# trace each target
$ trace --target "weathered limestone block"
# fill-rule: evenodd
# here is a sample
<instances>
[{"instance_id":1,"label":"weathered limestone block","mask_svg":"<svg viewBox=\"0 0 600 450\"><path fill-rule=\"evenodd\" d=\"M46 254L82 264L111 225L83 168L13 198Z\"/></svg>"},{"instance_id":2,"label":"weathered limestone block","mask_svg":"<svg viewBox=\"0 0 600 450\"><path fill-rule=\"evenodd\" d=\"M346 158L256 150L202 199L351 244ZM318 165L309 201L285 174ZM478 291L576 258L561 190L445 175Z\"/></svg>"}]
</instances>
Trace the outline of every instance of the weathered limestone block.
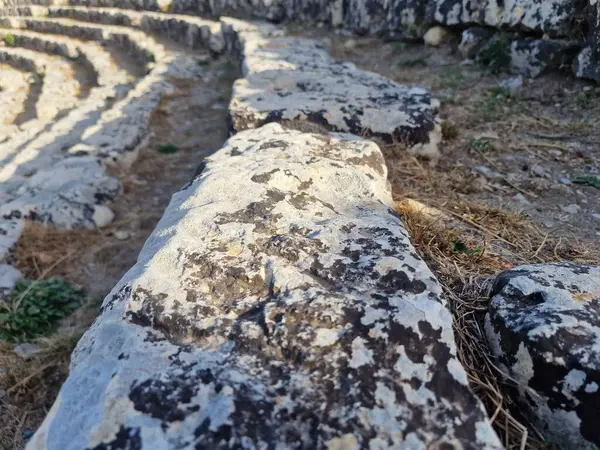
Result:
<instances>
[{"instance_id":1,"label":"weathered limestone block","mask_svg":"<svg viewBox=\"0 0 600 450\"><path fill-rule=\"evenodd\" d=\"M146 32L166 34L174 40L192 48L207 48L216 53L221 53L224 49L220 31L220 23L201 19L193 16L129 10L116 8L73 7L62 7L34 8L19 8L19 15L34 15L38 16L42 13L51 17L64 17L81 21L99 23L109 25L126 26L140 29Z\"/></svg>"},{"instance_id":2,"label":"weathered limestone block","mask_svg":"<svg viewBox=\"0 0 600 450\"><path fill-rule=\"evenodd\" d=\"M588 11L588 23L589 35L587 40L587 44L582 50L575 60L573 66L573 72L577 77L590 79L595 81L600 82L600 6L596 0L589 0Z\"/></svg>"},{"instance_id":3,"label":"weathered limestone block","mask_svg":"<svg viewBox=\"0 0 600 450\"><path fill-rule=\"evenodd\" d=\"M600 409L600 268L570 263L550 263L515 268L499 275L494 285L485 327L490 346L507 375L518 382L517 386L524 405L550 441L558 444L560 448L595 449L600 445L600 430L597 425Z\"/></svg>"},{"instance_id":4,"label":"weathered limestone block","mask_svg":"<svg viewBox=\"0 0 600 450\"><path fill-rule=\"evenodd\" d=\"M21 48L0 47L0 62L5 62L30 72L30 77L42 86L35 106L35 119L44 123L51 120L64 110L75 107L79 100L80 86L74 76L74 68L70 63L62 59L46 55L40 55L39 53Z\"/></svg>"},{"instance_id":5,"label":"weathered limestone block","mask_svg":"<svg viewBox=\"0 0 600 450\"><path fill-rule=\"evenodd\" d=\"M145 245L136 264L106 298L99 317L80 342L73 356L70 375L49 415L28 446L32 449L99 449L288 448L345 449L398 447L420 449L452 445L468 449L494 449L501 448L480 404L468 386L466 375L455 355L451 317L436 279L418 256L393 208L383 156L376 144L348 134L322 135L303 133L272 124L237 134L203 163L195 179L174 196L158 226Z\"/></svg>"},{"instance_id":6,"label":"weathered limestone block","mask_svg":"<svg viewBox=\"0 0 600 450\"><path fill-rule=\"evenodd\" d=\"M517 40L512 42L510 49L511 70L528 77L537 77L545 71L552 68L557 69L563 66L570 64L579 48L578 45L565 40Z\"/></svg>"},{"instance_id":7,"label":"weathered limestone block","mask_svg":"<svg viewBox=\"0 0 600 450\"><path fill-rule=\"evenodd\" d=\"M489 39L493 36L494 32L492 28L478 27L472 27L463 31L458 49L461 55L465 58L475 58L477 54L484 46Z\"/></svg>"},{"instance_id":8,"label":"weathered limestone block","mask_svg":"<svg viewBox=\"0 0 600 450\"><path fill-rule=\"evenodd\" d=\"M429 5L431 20L447 25L474 24L486 25L499 28L510 28L518 30L543 32L555 37L569 35L576 31L575 26L577 15L581 10L581 2L577 0L546 0L542 1L528 0L430 0Z\"/></svg>"},{"instance_id":9,"label":"weathered limestone block","mask_svg":"<svg viewBox=\"0 0 600 450\"><path fill-rule=\"evenodd\" d=\"M386 141L407 143L412 152L435 159L439 157L438 145L441 140L441 130L438 115L439 102L430 96L424 88L401 86L378 74L359 70L354 65L341 63L331 60L326 51L318 42L308 39L281 37L264 37L265 33L274 34L273 28L268 28L263 34L259 28L252 30L239 30L237 34L244 60L243 67L246 78L235 81L230 108L230 121L234 131L257 127L269 122L310 122L334 131L341 131L380 137Z\"/></svg>"},{"instance_id":10,"label":"weathered limestone block","mask_svg":"<svg viewBox=\"0 0 600 450\"><path fill-rule=\"evenodd\" d=\"M27 74L17 69L13 66L4 65L0 65L0 79L10 80L10 83L3 83L0 93L0 104L4 106L0 110L0 138L0 142L4 141L16 127L13 123L14 121L24 109L30 86Z\"/></svg>"},{"instance_id":11,"label":"weathered limestone block","mask_svg":"<svg viewBox=\"0 0 600 450\"><path fill-rule=\"evenodd\" d=\"M28 219L53 224L59 227L68 229L79 228L89 228L105 226L112 220L112 214L104 204L112 200L120 192L120 186L117 180L107 175L102 167L94 157L72 157L65 158L33 175L12 194L14 199L0 206L0 217L7 219Z\"/></svg>"},{"instance_id":12,"label":"weathered limestone block","mask_svg":"<svg viewBox=\"0 0 600 450\"><path fill-rule=\"evenodd\" d=\"M143 63L151 63L165 56L165 50L162 46L157 44L155 40L144 33L124 28L105 25L94 25L81 22L74 22L67 19L35 17L14 17L0 17L0 26L13 29L25 29L30 31L68 36L77 39L106 43L114 43L125 49L133 56L137 58Z\"/></svg>"}]
</instances>

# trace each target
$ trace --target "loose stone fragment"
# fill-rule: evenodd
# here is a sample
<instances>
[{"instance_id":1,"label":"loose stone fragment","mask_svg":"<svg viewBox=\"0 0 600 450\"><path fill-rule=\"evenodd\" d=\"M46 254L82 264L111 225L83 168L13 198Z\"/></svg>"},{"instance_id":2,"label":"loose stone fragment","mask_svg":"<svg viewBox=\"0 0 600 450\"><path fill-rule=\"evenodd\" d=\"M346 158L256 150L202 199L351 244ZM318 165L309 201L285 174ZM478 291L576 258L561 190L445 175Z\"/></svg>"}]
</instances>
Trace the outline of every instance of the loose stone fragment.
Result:
<instances>
[{"instance_id":1,"label":"loose stone fragment","mask_svg":"<svg viewBox=\"0 0 600 450\"><path fill-rule=\"evenodd\" d=\"M504 272L497 277L491 294L492 298L486 318L485 328L490 347L506 374L515 381L524 406L549 441L562 448L595 449L600 445L600 431L597 425L600 409L600 268L570 263L549 263L537 265L523 266Z\"/></svg>"}]
</instances>

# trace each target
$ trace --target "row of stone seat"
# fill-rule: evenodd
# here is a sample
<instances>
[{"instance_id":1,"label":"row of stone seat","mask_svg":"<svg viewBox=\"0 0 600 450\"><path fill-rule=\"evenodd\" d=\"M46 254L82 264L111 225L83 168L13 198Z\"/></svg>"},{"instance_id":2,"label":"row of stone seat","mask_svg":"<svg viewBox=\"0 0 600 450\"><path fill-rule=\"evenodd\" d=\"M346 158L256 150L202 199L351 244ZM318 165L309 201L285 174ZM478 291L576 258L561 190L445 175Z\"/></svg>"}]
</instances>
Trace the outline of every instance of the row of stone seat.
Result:
<instances>
[{"instance_id":1,"label":"row of stone seat","mask_svg":"<svg viewBox=\"0 0 600 450\"><path fill-rule=\"evenodd\" d=\"M1 172L3 201L0 212L6 221L2 226L7 232L4 236L6 252L16 240L22 225L19 221L25 218L37 220L65 228L103 226L112 221L112 213L104 204L112 200L119 191L119 181L105 175L103 166L110 164L130 165L135 158L137 147L146 135L150 114L157 105L163 92L169 89L167 77L192 73L199 68L195 61L176 52L170 51L146 34L125 28L80 23L69 20L54 20L39 18L1 17L0 24L7 28L1 32L15 36L15 46L27 41L31 46L43 43L41 50L65 53L76 49L80 55L81 41L91 41L85 45L87 51L98 42L107 45L113 44L127 49L149 66L150 73L132 87L125 72L120 70L117 77L111 77L105 73L98 81L114 83L95 88L90 96L68 114L43 132L27 132L2 145L4 164ZM77 41L64 45L69 38L50 38L49 34L64 34ZM113 61L106 52L102 51L105 61ZM14 32L21 27L28 29L23 32ZM93 62L99 58L87 58Z\"/></svg>"},{"instance_id":2,"label":"row of stone seat","mask_svg":"<svg viewBox=\"0 0 600 450\"><path fill-rule=\"evenodd\" d=\"M245 17L255 17L278 21L325 22L335 27L340 26L361 34L372 34L385 33L408 38L422 37L429 26L440 24L462 28L475 25L524 33L528 36L558 38L556 45L562 46L565 57L570 63L578 49L578 55L573 62L573 70L576 76L600 81L600 8L595 0L549 0L542 2L531 0L517 0L508 2L497 0L484 0L476 2L461 0L397 0L393 1L373 0L299 0L257 1L251 2L227 0L217 1L168 0L30 0L26 3L63 6L112 7L139 10L159 11L216 18L224 14ZM14 7L22 2L13 0L1 0L0 7ZM524 37L515 36L520 43ZM533 52L530 57L536 59Z\"/></svg>"},{"instance_id":3,"label":"row of stone seat","mask_svg":"<svg viewBox=\"0 0 600 450\"><path fill-rule=\"evenodd\" d=\"M294 118L305 123L314 120L311 107L299 92L295 79L272 90L306 111L304 118L281 114L268 116L270 109L248 102L239 85L268 96L271 91L249 79L264 72L279 71L304 76L331 77L358 89L376 76L331 60L315 41L284 37L281 28L223 19L225 39L240 50L247 77L237 82L230 107L233 121L252 129L238 132L218 151L202 163L194 180L177 193L139 256L138 261L105 300L100 317L82 339L73 357L71 372L51 412L29 446L39 449L124 448L154 449L191 448L424 448L433 444L455 443L466 448L496 449L502 448L456 357L451 315L442 297L439 283L416 253L393 207L384 157L376 144L352 134L307 133L264 122ZM408 107L399 99L414 97L413 105L421 105L426 95L388 82L380 88L393 96L397 111ZM324 89L311 95L325 97L322 104L330 110L341 105L337 94ZM358 103L349 88L347 101L365 109L376 108L377 101ZM317 120L325 129L339 126L334 121Z\"/></svg>"},{"instance_id":4,"label":"row of stone seat","mask_svg":"<svg viewBox=\"0 0 600 450\"><path fill-rule=\"evenodd\" d=\"M41 86L40 92L36 101L34 118L40 122L45 123L55 118L59 113L75 106L80 98L80 86L74 75L74 68L67 62L59 58L39 54L30 50L0 47L0 61L14 66L32 74L39 79Z\"/></svg>"}]
</instances>

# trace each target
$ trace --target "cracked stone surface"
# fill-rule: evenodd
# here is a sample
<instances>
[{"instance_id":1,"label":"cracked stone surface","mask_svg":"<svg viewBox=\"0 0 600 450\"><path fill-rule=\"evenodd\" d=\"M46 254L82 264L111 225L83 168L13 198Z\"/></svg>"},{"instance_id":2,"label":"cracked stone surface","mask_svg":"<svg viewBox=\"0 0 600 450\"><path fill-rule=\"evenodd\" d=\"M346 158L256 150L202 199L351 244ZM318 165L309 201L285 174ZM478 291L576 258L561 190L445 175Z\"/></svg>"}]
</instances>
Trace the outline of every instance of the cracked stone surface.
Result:
<instances>
[{"instance_id":1,"label":"cracked stone surface","mask_svg":"<svg viewBox=\"0 0 600 450\"><path fill-rule=\"evenodd\" d=\"M477 398L468 387L466 375L456 357L450 316L436 279L416 253L392 205L383 155L374 143L348 134L318 135L283 129L279 124L271 124L237 134L202 164L195 179L174 196L159 225L141 252L138 262L105 299L99 318L81 340L73 356L70 375L44 424L29 444L29 449L206 448L386 448L393 446L416 449L452 445L468 449L501 448Z\"/></svg>"},{"instance_id":2,"label":"cracked stone surface","mask_svg":"<svg viewBox=\"0 0 600 450\"><path fill-rule=\"evenodd\" d=\"M523 266L504 272L497 277L492 292L492 297L485 323L485 328L491 350L498 359L504 372L518 383L518 390L523 404L547 436L563 448L596 449L600 443L600 432L596 424L600 409L600 268L570 263L549 263L537 265Z\"/></svg>"},{"instance_id":3,"label":"cracked stone surface","mask_svg":"<svg viewBox=\"0 0 600 450\"><path fill-rule=\"evenodd\" d=\"M438 145L441 140L441 128L438 113L439 103L425 89L400 85L380 75L357 69L354 65L331 60L320 42L307 39L271 36L275 33L272 26L263 31L259 26L254 30L242 29L238 31L234 21L232 26L240 41L244 67L246 77L235 82L230 107L230 117L233 130L237 131L255 127L271 122L310 122L331 130L379 137L388 142L406 142L413 153L435 159L439 157Z\"/></svg>"}]
</instances>

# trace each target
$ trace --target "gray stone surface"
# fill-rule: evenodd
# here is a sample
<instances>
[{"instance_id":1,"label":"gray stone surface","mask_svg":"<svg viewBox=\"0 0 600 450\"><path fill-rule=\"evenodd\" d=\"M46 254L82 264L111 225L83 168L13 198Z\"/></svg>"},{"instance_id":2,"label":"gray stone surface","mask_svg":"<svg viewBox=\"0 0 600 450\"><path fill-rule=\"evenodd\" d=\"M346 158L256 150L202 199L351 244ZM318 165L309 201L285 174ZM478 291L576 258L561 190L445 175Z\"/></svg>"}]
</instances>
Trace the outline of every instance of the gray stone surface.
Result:
<instances>
[{"instance_id":1,"label":"gray stone surface","mask_svg":"<svg viewBox=\"0 0 600 450\"><path fill-rule=\"evenodd\" d=\"M283 129L279 124L271 124L237 134L203 163L195 179L176 195L140 255L138 262L105 299L100 316L82 339L73 355L70 375L48 417L29 444L29 449L204 448L428 448L452 444L467 449L493 449L501 447L455 356L451 317L436 279L415 252L393 207L383 155L375 144L352 135L318 135Z\"/></svg>"},{"instance_id":2,"label":"gray stone surface","mask_svg":"<svg viewBox=\"0 0 600 450\"><path fill-rule=\"evenodd\" d=\"M376 136L388 142L404 142L413 153L435 159L439 157L438 145L441 140L441 128L438 114L439 102L430 96L425 89L400 85L377 74L357 69L353 64L341 63L330 59L326 51L319 42L308 39L269 36L277 33L271 26L266 29L257 26L256 29L241 29L236 32L241 45L246 77L235 82L230 107L230 117L233 130L237 131L260 126L269 122L309 122L330 130L349 132L359 135ZM237 22L229 22L235 31Z\"/></svg>"},{"instance_id":3,"label":"gray stone surface","mask_svg":"<svg viewBox=\"0 0 600 450\"><path fill-rule=\"evenodd\" d=\"M576 13L582 10L582 2L575 0L546 0L542 1L528 0L483 0L474 2L469 0L431 0L429 4L433 20L446 25L477 24L500 28L511 28L519 30L544 32L552 36L560 36L571 35L576 29Z\"/></svg>"},{"instance_id":4,"label":"gray stone surface","mask_svg":"<svg viewBox=\"0 0 600 450\"><path fill-rule=\"evenodd\" d=\"M600 35L596 0L512 0L508 1L492 0L482 0L475 2L467 0L257 0L249 3L237 0L196 1L188 0L3 0L0 4L0 11L36 9L22 6L34 3L40 5L50 5L54 15L74 14L74 17L95 15L100 22L114 24L125 24L151 31L169 32L177 39L188 42L208 35L204 25L194 24L191 15L217 18L227 14L245 18L257 18L275 21L292 21L329 24L334 27L341 26L357 34L381 34L412 39L422 37L430 26L437 24L463 26L479 25L499 29L538 35L542 33L552 38L563 38L580 46L588 44L575 62L574 72L579 76L598 80L598 66L600 59L597 51ZM589 39L582 39L586 29L591 30ZM82 12L81 7L94 8L94 12ZM584 17L587 12L590 25L586 28ZM120 12L114 8L124 8L132 11ZM141 22L134 18L136 14L144 18ZM165 11L172 15L168 20L164 16Z\"/></svg>"},{"instance_id":5,"label":"gray stone surface","mask_svg":"<svg viewBox=\"0 0 600 450\"><path fill-rule=\"evenodd\" d=\"M458 48L459 51L464 58L475 58L477 54L483 47L487 41L491 38L494 33L493 29L482 27L471 27L463 31L461 37L461 41Z\"/></svg>"},{"instance_id":6,"label":"gray stone surface","mask_svg":"<svg viewBox=\"0 0 600 450\"><path fill-rule=\"evenodd\" d=\"M551 263L518 267L500 274L495 282L485 326L490 347L507 375L518 383L517 388L526 411L537 421L540 429L548 439L563 448L574 449L596 449L600 444L600 431L597 425L600 409L600 268L569 263Z\"/></svg>"},{"instance_id":7,"label":"gray stone surface","mask_svg":"<svg viewBox=\"0 0 600 450\"><path fill-rule=\"evenodd\" d=\"M525 76L533 78L538 76L550 69L557 69L570 66L571 62L579 48L577 44L564 40L516 40L511 43L510 50L511 70Z\"/></svg>"},{"instance_id":8,"label":"gray stone surface","mask_svg":"<svg viewBox=\"0 0 600 450\"><path fill-rule=\"evenodd\" d=\"M41 87L35 106L35 114L32 118L45 124L53 119L61 112L76 106L79 101L80 86L74 75L74 68L69 62L57 57L42 55L36 52L20 48L10 48L0 46L0 61L10 64L30 72L30 78L40 83Z\"/></svg>"},{"instance_id":9,"label":"gray stone surface","mask_svg":"<svg viewBox=\"0 0 600 450\"><path fill-rule=\"evenodd\" d=\"M574 74L578 77L590 79L600 83L600 6L597 1L589 0L588 13L588 30L589 28L588 44L581 51L574 62L573 67Z\"/></svg>"}]
</instances>

